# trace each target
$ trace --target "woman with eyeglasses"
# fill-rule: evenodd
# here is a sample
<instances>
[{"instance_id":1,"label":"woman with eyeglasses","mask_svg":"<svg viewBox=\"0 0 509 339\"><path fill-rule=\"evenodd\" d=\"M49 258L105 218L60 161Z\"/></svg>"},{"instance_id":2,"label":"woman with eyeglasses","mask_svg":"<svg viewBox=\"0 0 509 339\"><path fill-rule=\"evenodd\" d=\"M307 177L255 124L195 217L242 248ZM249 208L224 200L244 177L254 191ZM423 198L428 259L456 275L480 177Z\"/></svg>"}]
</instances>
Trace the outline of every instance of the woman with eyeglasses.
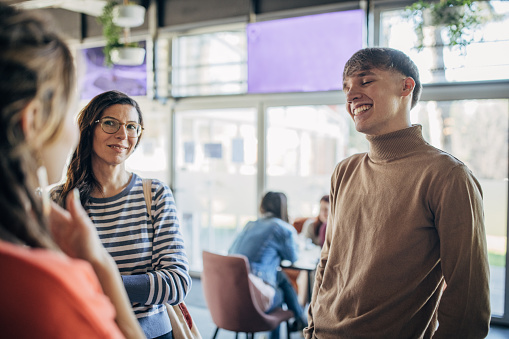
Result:
<instances>
[{"instance_id":1,"label":"woman with eyeglasses","mask_svg":"<svg viewBox=\"0 0 509 339\"><path fill-rule=\"evenodd\" d=\"M57 182L61 178L67 156L77 143L78 133L72 112L76 79L72 55L63 38L50 26L50 19L0 3L0 257L0 297L2 304L0 308L0 338L49 338L56 339L79 338L103 339L108 338L144 338L143 332L133 313L116 264L102 245L94 226L81 206L76 191L68 191L67 211L50 201L46 185Z\"/></svg>"},{"instance_id":2,"label":"woman with eyeglasses","mask_svg":"<svg viewBox=\"0 0 509 339\"><path fill-rule=\"evenodd\" d=\"M172 338L172 330L165 303L173 305L183 301L191 286L187 260L172 193L168 186L156 179L151 179L151 206L146 206L143 190L142 178L126 170L125 163L139 144L143 130L143 118L140 108L135 100L118 91L108 91L93 98L78 115L80 134L79 144L73 155L67 171L67 178L64 184L53 191L53 198L61 204L74 188L79 190L82 204L95 226L103 243L118 265L126 289L139 322L148 338Z\"/></svg>"}]
</instances>

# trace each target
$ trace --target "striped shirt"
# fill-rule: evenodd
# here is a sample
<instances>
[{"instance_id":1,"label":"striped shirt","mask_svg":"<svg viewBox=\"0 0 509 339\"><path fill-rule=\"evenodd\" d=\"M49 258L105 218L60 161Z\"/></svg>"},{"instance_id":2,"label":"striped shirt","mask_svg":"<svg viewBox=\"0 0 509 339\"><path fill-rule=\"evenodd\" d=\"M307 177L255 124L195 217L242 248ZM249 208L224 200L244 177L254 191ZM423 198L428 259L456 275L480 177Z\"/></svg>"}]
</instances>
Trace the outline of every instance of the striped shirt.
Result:
<instances>
[{"instance_id":1,"label":"striped shirt","mask_svg":"<svg viewBox=\"0 0 509 339\"><path fill-rule=\"evenodd\" d=\"M112 197L104 198L91 198L84 208L96 226L100 238L104 246L116 262L120 272L135 313L148 338L153 338L171 331L171 326L164 303L174 305L183 301L191 286L191 281L187 257L185 253L183 239L180 231L175 204L171 190L161 181L153 179L151 188L152 202L149 216L144 197L142 179L134 173L127 187L120 193Z\"/></svg>"}]
</instances>

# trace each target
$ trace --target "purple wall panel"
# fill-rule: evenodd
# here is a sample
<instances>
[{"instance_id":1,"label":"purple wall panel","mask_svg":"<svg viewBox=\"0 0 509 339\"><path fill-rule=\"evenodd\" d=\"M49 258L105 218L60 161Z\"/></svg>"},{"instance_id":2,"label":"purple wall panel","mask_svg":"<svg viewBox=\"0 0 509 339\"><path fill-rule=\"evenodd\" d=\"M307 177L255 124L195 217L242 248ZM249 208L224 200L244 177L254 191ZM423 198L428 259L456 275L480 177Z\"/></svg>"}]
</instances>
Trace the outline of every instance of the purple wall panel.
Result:
<instances>
[{"instance_id":1,"label":"purple wall panel","mask_svg":"<svg viewBox=\"0 0 509 339\"><path fill-rule=\"evenodd\" d=\"M130 96L145 96L147 93L147 81L146 58L143 64L139 66L125 66L115 65L110 68L104 66L104 55L102 51L102 47L83 49L79 51L79 60L77 64L80 80L80 98L83 100L88 100L101 93L110 90L118 90ZM141 43L140 46L145 48L145 43Z\"/></svg>"},{"instance_id":2,"label":"purple wall panel","mask_svg":"<svg viewBox=\"0 0 509 339\"><path fill-rule=\"evenodd\" d=\"M341 77L344 65L352 54L363 47L364 10L353 10L341 12L329 13L249 24L247 28L248 46L248 93L298 92L340 90L342 81Z\"/></svg>"}]
</instances>

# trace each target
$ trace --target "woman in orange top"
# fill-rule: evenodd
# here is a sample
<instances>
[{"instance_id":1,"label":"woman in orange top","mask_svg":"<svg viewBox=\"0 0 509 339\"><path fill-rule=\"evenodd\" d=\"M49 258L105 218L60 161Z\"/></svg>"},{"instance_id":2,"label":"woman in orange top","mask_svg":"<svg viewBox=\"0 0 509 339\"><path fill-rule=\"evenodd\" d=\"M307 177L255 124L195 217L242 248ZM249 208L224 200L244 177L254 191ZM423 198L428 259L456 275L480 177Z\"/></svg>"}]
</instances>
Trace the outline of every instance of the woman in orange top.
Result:
<instances>
[{"instance_id":1,"label":"woman in orange top","mask_svg":"<svg viewBox=\"0 0 509 339\"><path fill-rule=\"evenodd\" d=\"M0 154L0 216L0 288L1 294L0 321L1 337L7 338L144 338L143 334L133 313L115 263L101 244L93 225L82 209L77 194L71 194L67 201L68 211L50 204L46 186L59 180L69 152L76 144L78 135L76 126L70 113L75 90L75 73L71 53L63 40L43 19L0 3ZM37 187L42 188L42 194L36 194Z\"/></svg>"}]
</instances>

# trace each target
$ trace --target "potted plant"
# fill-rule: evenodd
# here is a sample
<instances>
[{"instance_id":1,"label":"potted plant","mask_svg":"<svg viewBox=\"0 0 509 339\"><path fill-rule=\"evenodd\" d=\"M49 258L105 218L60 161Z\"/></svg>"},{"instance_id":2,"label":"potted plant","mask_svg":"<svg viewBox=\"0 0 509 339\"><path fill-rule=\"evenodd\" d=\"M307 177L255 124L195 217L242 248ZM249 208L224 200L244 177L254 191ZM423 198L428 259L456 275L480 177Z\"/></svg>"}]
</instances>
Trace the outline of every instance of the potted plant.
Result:
<instances>
[{"instance_id":1,"label":"potted plant","mask_svg":"<svg viewBox=\"0 0 509 339\"><path fill-rule=\"evenodd\" d=\"M123 27L136 27L141 25L144 23L145 9L144 7L136 4L125 1L123 5L116 5L113 9L113 23L118 26Z\"/></svg>"},{"instance_id":2,"label":"potted plant","mask_svg":"<svg viewBox=\"0 0 509 339\"><path fill-rule=\"evenodd\" d=\"M446 29L449 40L448 46L457 46L464 51L466 46L474 41L474 37L473 32L483 23L487 20L485 12L479 10L479 4L471 0L442 0L434 2L419 0L406 8L406 16L410 18L414 21L415 29L417 40L416 48L420 51L424 48L424 31L425 27L433 26L438 29L442 28Z\"/></svg>"},{"instance_id":3,"label":"potted plant","mask_svg":"<svg viewBox=\"0 0 509 339\"><path fill-rule=\"evenodd\" d=\"M145 55L145 49L139 46L138 42L129 42L129 31L127 27L133 27L142 24L143 20L139 23L139 19L133 18L133 22L126 21L125 17L118 19L119 13L122 15L125 11L124 8L120 8L115 1L108 1L104 7L101 15L97 18L103 29L103 35L106 41L106 46L102 49L105 56L105 64L110 67L114 64L127 65L139 65L143 62ZM124 32L124 41L121 43L121 36L123 30ZM124 28L118 26L114 22L123 24ZM138 10L137 17L139 18L140 13ZM144 7L141 15L144 16ZM129 6L125 4L121 7ZM136 5L134 8L141 7Z\"/></svg>"}]
</instances>

